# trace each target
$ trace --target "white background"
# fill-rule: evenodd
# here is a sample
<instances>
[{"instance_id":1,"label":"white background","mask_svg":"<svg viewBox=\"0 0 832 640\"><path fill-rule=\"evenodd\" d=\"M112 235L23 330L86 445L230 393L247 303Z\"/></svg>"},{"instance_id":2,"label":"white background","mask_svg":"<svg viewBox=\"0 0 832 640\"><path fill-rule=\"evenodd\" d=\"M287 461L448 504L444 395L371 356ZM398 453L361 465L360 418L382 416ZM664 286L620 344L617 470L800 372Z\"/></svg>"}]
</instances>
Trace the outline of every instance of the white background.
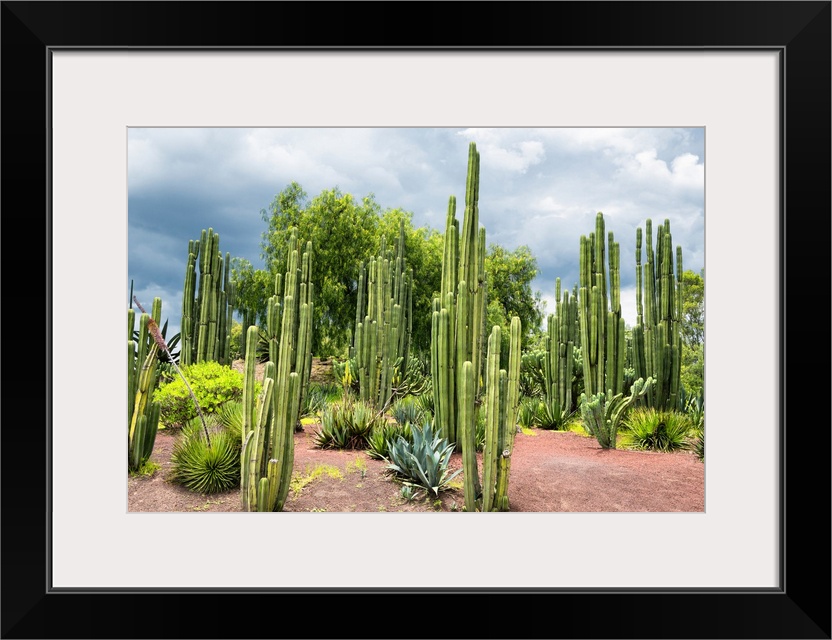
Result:
<instances>
[{"instance_id":1,"label":"white background","mask_svg":"<svg viewBox=\"0 0 832 640\"><path fill-rule=\"evenodd\" d=\"M131 52L55 52L53 58L53 416L53 587L323 587L750 588L779 586L778 364L778 60L772 52L606 53L602 52L466 53L253 52L249 53ZM124 344L127 268L127 126L416 126L641 126L706 127L706 360L707 436L705 513L658 514L640 513L349 514L127 513Z\"/></svg>"}]
</instances>

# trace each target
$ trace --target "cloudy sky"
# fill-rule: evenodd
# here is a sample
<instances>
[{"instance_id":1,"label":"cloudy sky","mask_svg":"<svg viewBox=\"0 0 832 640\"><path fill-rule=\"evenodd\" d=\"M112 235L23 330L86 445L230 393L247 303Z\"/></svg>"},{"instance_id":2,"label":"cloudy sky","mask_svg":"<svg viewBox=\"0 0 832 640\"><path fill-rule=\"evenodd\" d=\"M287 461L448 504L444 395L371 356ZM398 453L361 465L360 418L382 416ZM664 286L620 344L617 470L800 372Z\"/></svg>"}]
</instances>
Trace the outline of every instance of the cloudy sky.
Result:
<instances>
[{"instance_id":1,"label":"cloudy sky","mask_svg":"<svg viewBox=\"0 0 832 640\"><path fill-rule=\"evenodd\" d=\"M510 249L527 244L538 261L539 273L532 286L547 303L546 313L553 311L556 277L569 289L578 282L579 236L594 231L596 212L601 211L621 250L622 312L629 325L635 322L635 232L650 217L655 226L669 218L674 245L682 246L684 268L699 272L704 266L704 128L541 128L458 129L444 128L131 128L128 132L128 267L127 296L132 279L135 293L147 309L155 296L161 297L170 335L178 331L189 239L198 239L202 229L213 228L220 236L220 249L262 268L260 237L267 227L260 214L291 181L298 182L311 199L324 190L336 187L359 198L372 193L382 209L400 208L413 212L413 224L443 231L449 196L457 196L457 217L462 220L469 141L475 141L480 155L480 222L486 229L487 241Z\"/></svg>"}]
</instances>

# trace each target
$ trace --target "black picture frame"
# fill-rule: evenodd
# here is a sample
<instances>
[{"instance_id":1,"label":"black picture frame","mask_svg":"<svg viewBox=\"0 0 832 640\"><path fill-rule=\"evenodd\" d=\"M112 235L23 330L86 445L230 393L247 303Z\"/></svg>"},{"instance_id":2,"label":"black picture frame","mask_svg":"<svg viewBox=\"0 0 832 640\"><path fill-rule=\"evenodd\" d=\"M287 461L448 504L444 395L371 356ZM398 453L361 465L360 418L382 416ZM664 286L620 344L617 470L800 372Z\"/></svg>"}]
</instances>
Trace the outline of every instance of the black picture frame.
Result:
<instances>
[{"instance_id":1,"label":"black picture frame","mask_svg":"<svg viewBox=\"0 0 832 640\"><path fill-rule=\"evenodd\" d=\"M828 283L830 252L830 2L485 2L481 3L159 2L11 2L0 8L2 59L2 184L5 312L1 467L2 477L1 608L2 638L150 638L345 637L796 638L830 638L830 482L828 341L820 341L830 318ZM54 593L49 587L49 504L51 416L62 409L51 403L51 239L49 124L50 51L65 48L179 48L193 50L260 48L463 49L470 50L548 48L644 50L774 50L779 52L783 85L781 97L780 344L779 414L782 495L780 589L640 591L638 590L508 591L404 590L311 590L305 593L156 591ZM78 337L78 357L94 356L95 335ZM807 336L802 323L821 324ZM444 555L435 562L446 566L453 559ZM368 556L367 563L394 561Z\"/></svg>"}]
</instances>

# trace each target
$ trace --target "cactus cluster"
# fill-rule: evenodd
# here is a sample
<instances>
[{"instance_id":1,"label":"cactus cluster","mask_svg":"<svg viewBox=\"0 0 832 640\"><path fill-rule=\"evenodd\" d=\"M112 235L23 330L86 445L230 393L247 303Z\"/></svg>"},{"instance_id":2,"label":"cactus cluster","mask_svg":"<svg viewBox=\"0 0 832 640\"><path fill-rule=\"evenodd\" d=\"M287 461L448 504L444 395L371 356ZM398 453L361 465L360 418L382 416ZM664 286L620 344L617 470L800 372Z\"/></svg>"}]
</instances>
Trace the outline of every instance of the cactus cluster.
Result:
<instances>
[{"instance_id":1,"label":"cactus cluster","mask_svg":"<svg viewBox=\"0 0 832 640\"><path fill-rule=\"evenodd\" d=\"M202 230L200 240L189 240L188 257L184 284L181 329L181 365L188 365L209 360L230 365L229 347L235 297L233 284L229 279L231 254L226 253L224 259L219 249L219 234L210 229Z\"/></svg>"},{"instance_id":2,"label":"cactus cluster","mask_svg":"<svg viewBox=\"0 0 832 640\"><path fill-rule=\"evenodd\" d=\"M464 218L461 234L456 216L456 198L450 196L445 230L440 297L433 300L431 346L431 374L433 385L435 420L442 435L452 443L459 441L458 423L460 411L458 389L462 383L462 364L468 360L472 363L474 378L473 389L475 398L479 396L482 361L482 337L485 318L485 228L479 226L478 204L479 188L479 154L473 141L469 146Z\"/></svg>"},{"instance_id":3,"label":"cactus cluster","mask_svg":"<svg viewBox=\"0 0 832 640\"><path fill-rule=\"evenodd\" d=\"M633 329L633 361L637 377L653 377L654 386L645 398L646 406L660 410L674 410L679 408L682 346L681 326L682 312L682 247L676 247L676 269L674 274L672 239L669 219L657 230L655 253L652 242L652 220L646 219L646 264L642 265L642 229L637 227L636 234L637 318L636 325Z\"/></svg>"},{"instance_id":4,"label":"cactus cluster","mask_svg":"<svg viewBox=\"0 0 832 640\"><path fill-rule=\"evenodd\" d=\"M578 303L581 335L584 387L579 403L584 426L598 441L602 448L615 448L618 426L626 408L647 395L655 381L649 377L635 379L629 397L624 397L625 376L624 369L626 355L625 322L621 315L620 296L620 251L612 232L606 234L603 213L596 214L596 227L594 232L580 238L580 293ZM607 249L605 238L609 241L608 271L605 262Z\"/></svg>"},{"instance_id":5,"label":"cactus cluster","mask_svg":"<svg viewBox=\"0 0 832 640\"><path fill-rule=\"evenodd\" d=\"M561 279L556 278L556 312L548 316L547 333L543 358L543 396L549 413L560 425L566 417L572 413L573 398L572 393L572 382L574 371L574 347L580 343L577 298L565 290L561 296Z\"/></svg>"},{"instance_id":6,"label":"cactus cluster","mask_svg":"<svg viewBox=\"0 0 832 640\"><path fill-rule=\"evenodd\" d=\"M399 229L399 235L395 250L387 250L386 238L382 237L379 255L360 265L354 341L351 355L355 360L361 400L379 409L388 407L394 398L394 378L400 377L409 363L409 352L412 329L412 297L413 273L406 260L405 253L405 227L402 219Z\"/></svg>"},{"instance_id":7,"label":"cactus cluster","mask_svg":"<svg viewBox=\"0 0 832 640\"><path fill-rule=\"evenodd\" d=\"M275 285L275 295L270 298L268 312L269 360L266 364L261 394L255 394L256 347L261 331L255 324L247 328L243 397L241 479L243 508L247 511L281 511L287 498L294 459L294 432L311 374L311 351L313 298L314 288L311 280L312 262L312 247L310 241L302 254L296 231L292 229L286 274L277 274Z\"/></svg>"},{"instance_id":8,"label":"cactus cluster","mask_svg":"<svg viewBox=\"0 0 832 640\"><path fill-rule=\"evenodd\" d=\"M128 468L132 471L138 471L146 462L152 453L159 422L161 403L150 401L157 382L159 347L148 329L151 319L158 324L161 316L161 298L155 297L150 314L142 313L139 318L139 331L138 340L134 339L135 332L136 312L133 308L128 308L128 377Z\"/></svg>"}]
</instances>

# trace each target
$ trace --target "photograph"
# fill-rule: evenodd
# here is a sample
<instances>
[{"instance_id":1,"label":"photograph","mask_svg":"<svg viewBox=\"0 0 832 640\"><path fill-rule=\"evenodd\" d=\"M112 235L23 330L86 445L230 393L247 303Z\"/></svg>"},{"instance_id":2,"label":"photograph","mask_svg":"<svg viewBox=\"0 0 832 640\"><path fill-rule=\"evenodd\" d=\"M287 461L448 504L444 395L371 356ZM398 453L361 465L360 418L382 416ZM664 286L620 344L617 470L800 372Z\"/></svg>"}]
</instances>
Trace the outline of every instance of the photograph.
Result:
<instances>
[{"instance_id":1,"label":"photograph","mask_svg":"<svg viewBox=\"0 0 832 640\"><path fill-rule=\"evenodd\" d=\"M383 5L256 2L38 2L0 1L3 176L6 236L4 405L0 638L494 637L832 639L829 557L830 458L813 384L828 385L829 369L811 359L829 343L813 327L827 315L807 290L830 265L831 1L454 3ZM467 603L488 616L454 616L447 607ZM707 446L704 439L704 396L709 406Z\"/></svg>"},{"instance_id":2,"label":"photograph","mask_svg":"<svg viewBox=\"0 0 832 640\"><path fill-rule=\"evenodd\" d=\"M508 511L559 512L702 512L705 508L704 382L705 128L132 128L128 131L128 363L128 511L305 511L309 512ZM465 387L466 362L472 385Z\"/></svg>"}]
</instances>

